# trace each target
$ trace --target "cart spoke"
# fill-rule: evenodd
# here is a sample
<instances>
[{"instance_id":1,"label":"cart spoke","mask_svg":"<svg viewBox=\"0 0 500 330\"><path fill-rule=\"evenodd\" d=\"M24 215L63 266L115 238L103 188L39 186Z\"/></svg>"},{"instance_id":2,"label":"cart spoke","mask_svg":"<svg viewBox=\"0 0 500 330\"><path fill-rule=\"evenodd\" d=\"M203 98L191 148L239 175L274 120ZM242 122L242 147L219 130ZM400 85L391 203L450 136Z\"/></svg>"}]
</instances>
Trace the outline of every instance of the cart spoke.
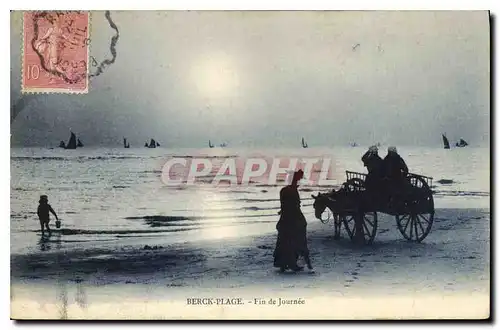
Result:
<instances>
[{"instance_id":1,"label":"cart spoke","mask_svg":"<svg viewBox=\"0 0 500 330\"><path fill-rule=\"evenodd\" d=\"M344 217L344 226L350 238L352 238L354 234L354 229L355 229L354 227L352 231L349 225L349 220L348 222L347 217Z\"/></svg>"},{"instance_id":2,"label":"cart spoke","mask_svg":"<svg viewBox=\"0 0 500 330\"><path fill-rule=\"evenodd\" d=\"M409 217L408 217L406 222L405 224L404 231L407 232L407 229L411 222L411 218Z\"/></svg>"},{"instance_id":3,"label":"cart spoke","mask_svg":"<svg viewBox=\"0 0 500 330\"><path fill-rule=\"evenodd\" d=\"M422 218L425 222L426 220L427 224L430 224L429 220L426 219L423 215L419 214L419 216L418 214L419 218Z\"/></svg>"},{"instance_id":4,"label":"cart spoke","mask_svg":"<svg viewBox=\"0 0 500 330\"><path fill-rule=\"evenodd\" d=\"M367 228L369 227L365 224L367 223L363 221L363 225L364 231L365 233L369 233L370 231L371 230Z\"/></svg>"},{"instance_id":5,"label":"cart spoke","mask_svg":"<svg viewBox=\"0 0 500 330\"><path fill-rule=\"evenodd\" d=\"M408 222L409 220L409 215L406 214L402 216L399 218L399 220L401 224L403 220L407 218L408 218Z\"/></svg>"},{"instance_id":6,"label":"cart spoke","mask_svg":"<svg viewBox=\"0 0 500 330\"><path fill-rule=\"evenodd\" d=\"M414 218L414 223L415 235L417 241L419 238L417 226L418 218L419 217L415 215Z\"/></svg>"},{"instance_id":7,"label":"cart spoke","mask_svg":"<svg viewBox=\"0 0 500 330\"><path fill-rule=\"evenodd\" d=\"M371 220L369 219L365 216L364 218L366 222L368 222L372 228L374 225L373 226L373 222L369 221Z\"/></svg>"},{"instance_id":8,"label":"cart spoke","mask_svg":"<svg viewBox=\"0 0 500 330\"><path fill-rule=\"evenodd\" d=\"M425 231L420 221L418 221L418 223L420 227L420 228L422 231L422 233L425 233Z\"/></svg>"},{"instance_id":9,"label":"cart spoke","mask_svg":"<svg viewBox=\"0 0 500 330\"><path fill-rule=\"evenodd\" d=\"M406 234L408 226L408 225L410 222L411 218L408 218L408 221L407 221L403 230L403 232L405 232Z\"/></svg>"},{"instance_id":10,"label":"cart spoke","mask_svg":"<svg viewBox=\"0 0 500 330\"><path fill-rule=\"evenodd\" d=\"M413 235L413 217L410 217L409 224L411 221L410 228L410 240L412 239Z\"/></svg>"},{"instance_id":11,"label":"cart spoke","mask_svg":"<svg viewBox=\"0 0 500 330\"><path fill-rule=\"evenodd\" d=\"M353 227L351 233L352 231L352 235L350 236L355 237L356 237L357 233L357 230L355 226Z\"/></svg>"},{"instance_id":12,"label":"cart spoke","mask_svg":"<svg viewBox=\"0 0 500 330\"><path fill-rule=\"evenodd\" d=\"M368 234L368 237L371 237L371 232L368 228L365 222L363 222L364 232L367 236Z\"/></svg>"}]
</instances>

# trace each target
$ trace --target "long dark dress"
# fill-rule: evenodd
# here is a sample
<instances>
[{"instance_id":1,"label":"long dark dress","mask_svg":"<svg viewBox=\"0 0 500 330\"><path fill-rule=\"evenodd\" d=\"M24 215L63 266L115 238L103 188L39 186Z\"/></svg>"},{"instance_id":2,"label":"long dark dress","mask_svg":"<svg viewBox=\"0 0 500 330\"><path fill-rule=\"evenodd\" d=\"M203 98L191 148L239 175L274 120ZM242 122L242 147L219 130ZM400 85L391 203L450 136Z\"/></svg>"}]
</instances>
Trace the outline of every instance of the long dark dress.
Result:
<instances>
[{"instance_id":1,"label":"long dark dress","mask_svg":"<svg viewBox=\"0 0 500 330\"><path fill-rule=\"evenodd\" d=\"M296 186L288 186L283 188L280 192L281 211L280 218L276 226L278 234L274 256L274 266L284 269L289 268L297 268L296 262L299 255L309 256L307 245L306 230L307 223L305 218L300 209L300 198Z\"/></svg>"},{"instance_id":2,"label":"long dark dress","mask_svg":"<svg viewBox=\"0 0 500 330\"><path fill-rule=\"evenodd\" d=\"M367 189L374 191L376 191L380 188L383 175L384 175L383 171L383 161L379 155L368 152L362 156L362 160L363 164L367 167L368 173L366 177L365 182Z\"/></svg>"},{"instance_id":3,"label":"long dark dress","mask_svg":"<svg viewBox=\"0 0 500 330\"><path fill-rule=\"evenodd\" d=\"M403 200L409 196L404 196L411 192L412 188L411 184L406 179L408 172L408 168L405 162L401 156L396 153L388 153L383 162L383 166L386 179L386 188L388 197L393 197L398 196L398 199Z\"/></svg>"}]
</instances>

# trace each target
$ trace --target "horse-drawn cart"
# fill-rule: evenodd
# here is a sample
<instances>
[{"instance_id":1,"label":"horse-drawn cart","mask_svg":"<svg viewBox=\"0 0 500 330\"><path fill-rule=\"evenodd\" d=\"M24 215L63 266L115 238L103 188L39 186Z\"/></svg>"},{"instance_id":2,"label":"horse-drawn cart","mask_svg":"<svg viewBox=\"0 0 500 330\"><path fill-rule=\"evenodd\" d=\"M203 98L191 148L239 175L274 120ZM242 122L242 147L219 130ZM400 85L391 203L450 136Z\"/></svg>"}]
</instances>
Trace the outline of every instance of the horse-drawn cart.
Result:
<instances>
[{"instance_id":1,"label":"horse-drawn cart","mask_svg":"<svg viewBox=\"0 0 500 330\"><path fill-rule=\"evenodd\" d=\"M431 188L432 184L432 178L420 175L409 173L397 191L387 189L387 182L381 181L380 187L367 189L365 184L367 175L362 173L346 171L347 180L338 191L330 193L320 193L316 196L313 195L314 201L315 216L326 224L331 218L323 219L322 215L326 208L332 211L334 222L334 235L336 239L340 238L341 227L343 226L351 240L371 244L376 236L378 221L377 212L388 214L394 216L399 230L406 240L420 242L430 233L434 217L434 202Z\"/></svg>"}]
</instances>

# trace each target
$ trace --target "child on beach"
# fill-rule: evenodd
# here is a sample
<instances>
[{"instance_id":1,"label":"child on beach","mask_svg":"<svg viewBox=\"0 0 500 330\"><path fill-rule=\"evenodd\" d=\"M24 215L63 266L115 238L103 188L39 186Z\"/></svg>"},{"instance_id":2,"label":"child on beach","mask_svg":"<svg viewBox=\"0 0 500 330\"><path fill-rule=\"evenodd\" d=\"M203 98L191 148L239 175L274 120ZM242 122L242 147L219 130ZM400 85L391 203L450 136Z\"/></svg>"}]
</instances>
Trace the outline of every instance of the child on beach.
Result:
<instances>
[{"instance_id":1,"label":"child on beach","mask_svg":"<svg viewBox=\"0 0 500 330\"><path fill-rule=\"evenodd\" d=\"M50 236L51 232L49 225L50 217L49 212L51 212L56 218L56 220L58 220L58 216L52 208L50 204L48 204L48 199L47 195L44 195L40 196L39 204L37 212L39 219L41 227L42 235L44 235L44 225L47 230Z\"/></svg>"}]
</instances>

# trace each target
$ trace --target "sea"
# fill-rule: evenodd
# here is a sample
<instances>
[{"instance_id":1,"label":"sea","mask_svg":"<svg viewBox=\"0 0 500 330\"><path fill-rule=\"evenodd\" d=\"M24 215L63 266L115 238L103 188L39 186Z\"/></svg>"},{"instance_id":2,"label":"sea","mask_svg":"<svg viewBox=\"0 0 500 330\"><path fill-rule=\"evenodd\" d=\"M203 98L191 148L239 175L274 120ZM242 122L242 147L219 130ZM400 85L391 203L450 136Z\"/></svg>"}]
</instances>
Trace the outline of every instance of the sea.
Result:
<instances>
[{"instance_id":1,"label":"sea","mask_svg":"<svg viewBox=\"0 0 500 330\"><path fill-rule=\"evenodd\" d=\"M91 247L120 246L131 244L147 244L160 239L169 244L200 240L220 240L274 232L279 210L279 191L286 182L281 181L271 184L260 182L243 185L214 186L209 181L192 185L168 186L162 178L163 168L167 160L173 157L218 159L260 157L274 158L311 157L331 159L332 180L328 186L302 185L299 190L303 211L308 222L319 221L314 215L312 194L338 188L346 179L346 171L366 172L361 160L365 147L302 148L298 149L247 148L179 149L164 148L118 148L86 147L73 150L41 148L13 148L11 152L10 176L11 180L10 226L11 238L11 254L29 254L39 250L41 235L36 212L40 195L48 195L49 201L63 223L61 229L55 229L53 217L50 224L61 236L59 248L65 250L84 250ZM432 177L432 188L436 208L490 208L490 149L474 147L445 149L418 147L401 147L397 150L405 160L411 173ZM381 147L380 156L385 157L385 148Z\"/></svg>"}]
</instances>

